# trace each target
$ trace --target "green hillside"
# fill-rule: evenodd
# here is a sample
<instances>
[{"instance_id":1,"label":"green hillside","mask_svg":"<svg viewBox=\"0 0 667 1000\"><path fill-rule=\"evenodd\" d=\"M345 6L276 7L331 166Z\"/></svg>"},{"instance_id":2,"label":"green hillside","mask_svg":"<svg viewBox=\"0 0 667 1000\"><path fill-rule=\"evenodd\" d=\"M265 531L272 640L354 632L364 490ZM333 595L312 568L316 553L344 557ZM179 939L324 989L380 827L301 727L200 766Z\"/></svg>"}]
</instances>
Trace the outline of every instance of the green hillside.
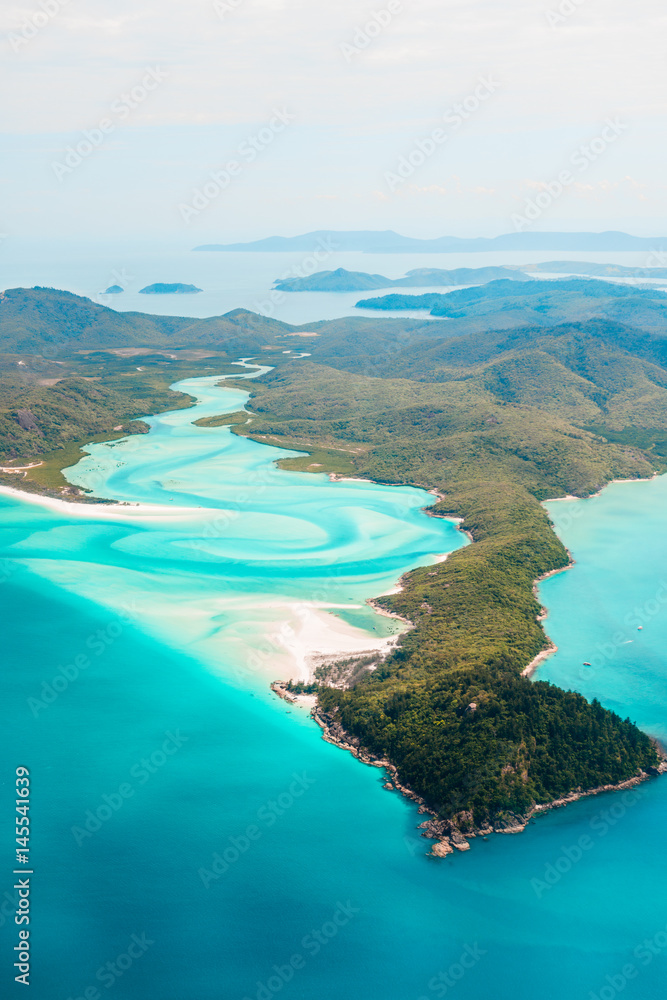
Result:
<instances>
[{"instance_id":1,"label":"green hillside","mask_svg":"<svg viewBox=\"0 0 667 1000\"><path fill-rule=\"evenodd\" d=\"M291 329L285 324L239 309L220 317L201 319L150 315L130 312L119 312L72 293L46 288L20 289L9 289L0 295L0 348L3 353L47 353L51 357L60 357L82 348L149 346L153 345L229 347L232 352L258 350L271 341L271 337Z\"/></svg>"},{"instance_id":2,"label":"green hillside","mask_svg":"<svg viewBox=\"0 0 667 1000\"><path fill-rule=\"evenodd\" d=\"M570 790L619 782L658 762L653 745L633 724L574 694L522 678L522 670L546 644L532 582L544 573L567 566L568 557L539 501L568 493L586 496L614 478L644 477L667 467L667 320L665 295L597 282L537 282L499 283L452 293L466 317L442 319L345 318L296 328L241 311L206 320L119 314L69 294L37 289L8 292L0 304L0 437L3 456L16 464L43 455L46 463L22 482L29 488L57 487L57 469L76 460L77 447L95 434L110 435L143 415L190 402L167 387L187 375L227 371L234 357L255 354L276 367L251 387L253 422L234 422L233 432L310 453L313 457L287 460L296 468L322 467L390 483L418 484L440 493L431 513L458 515L475 541L441 563L409 573L402 593L380 599L382 605L415 623L388 660L345 690L322 686L319 705L365 748L394 762L400 776L442 816L463 829L552 800ZM305 344L311 358L282 353Z\"/></svg>"}]
</instances>

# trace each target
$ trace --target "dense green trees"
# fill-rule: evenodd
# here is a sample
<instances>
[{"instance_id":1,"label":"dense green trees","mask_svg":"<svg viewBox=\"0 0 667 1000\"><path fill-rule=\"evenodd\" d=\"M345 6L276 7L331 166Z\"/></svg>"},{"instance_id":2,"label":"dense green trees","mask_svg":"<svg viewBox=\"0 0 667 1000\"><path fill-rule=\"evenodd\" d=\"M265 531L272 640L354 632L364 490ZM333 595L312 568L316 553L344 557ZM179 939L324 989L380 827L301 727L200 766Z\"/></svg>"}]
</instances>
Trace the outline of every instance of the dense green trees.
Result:
<instances>
[{"instance_id":1,"label":"dense green trees","mask_svg":"<svg viewBox=\"0 0 667 1000\"><path fill-rule=\"evenodd\" d=\"M499 345L430 340L394 356L392 366L380 356L370 362L343 349L339 358L325 344L326 364L307 362L277 370L253 387L253 422L236 430L292 447L335 449L347 455L358 474L386 482L418 484L439 491L432 513L460 515L476 543L454 552L446 562L409 573L402 593L380 599L381 605L415 623L388 661L349 690L322 688L319 703L369 750L394 762L400 777L446 819L472 809L477 824L507 811L519 813L571 791L618 783L657 763L656 750L634 724L577 695L521 676L522 669L546 646L532 583L543 574L567 566L569 555L554 533L540 499L571 493L587 495L615 477L649 476L660 456L640 449L665 438L667 419L662 423L665 369L653 370L650 394L654 430L603 434L614 407L630 416L647 406L643 366L607 333L601 352L597 340L586 354L586 393L566 396L578 377L575 364L540 364L537 346L530 351L522 335L519 346L534 380L532 387L519 371L514 380L522 396L509 400L506 383L489 383L487 366L508 353L503 337L488 334ZM541 333L553 346L547 357L572 355L581 368L584 355L571 349L572 329ZM421 380L412 371L429 353L440 354L440 370L421 368ZM592 404L600 424L588 431ZM615 366L593 363L605 352ZM457 371L443 358L457 357ZM397 377L406 369L413 378Z\"/></svg>"},{"instance_id":2,"label":"dense green trees","mask_svg":"<svg viewBox=\"0 0 667 1000\"><path fill-rule=\"evenodd\" d=\"M586 496L613 478L645 476L667 467L667 301L662 294L595 282L515 284L501 283L448 296L448 308L466 315L439 320L343 319L308 326L310 359L288 356L299 330L241 311L205 321L115 313L71 295L45 290L10 290L0 306L0 349L44 351L46 358L0 355L0 455L25 459L67 449L143 414L189 403L167 389L175 379L226 367L225 359L255 352L277 368L252 386L252 422L235 424L234 431L311 454L284 462L290 468L341 471L385 482L419 484L439 493L432 512L460 516L475 541L439 564L409 573L402 593L381 599L383 606L415 622L391 658L349 690L323 689L319 699L372 752L390 757L402 778L446 818L471 809L477 822L507 810L519 812L571 790L618 782L657 762L651 742L631 723L573 693L521 677L521 671L546 644L532 582L543 574L567 566L568 557L539 501L568 493ZM158 353L125 362L110 354L80 354L81 346L122 344L214 345L216 361L176 361Z\"/></svg>"}]
</instances>

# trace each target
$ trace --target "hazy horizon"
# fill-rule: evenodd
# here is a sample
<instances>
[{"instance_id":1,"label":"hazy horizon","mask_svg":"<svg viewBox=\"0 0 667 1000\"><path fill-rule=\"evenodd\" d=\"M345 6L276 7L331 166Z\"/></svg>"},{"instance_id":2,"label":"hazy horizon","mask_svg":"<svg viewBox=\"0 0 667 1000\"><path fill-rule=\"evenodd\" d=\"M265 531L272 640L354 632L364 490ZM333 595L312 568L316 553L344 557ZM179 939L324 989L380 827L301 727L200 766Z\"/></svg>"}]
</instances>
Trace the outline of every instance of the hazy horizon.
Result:
<instances>
[{"instance_id":1,"label":"hazy horizon","mask_svg":"<svg viewBox=\"0 0 667 1000\"><path fill-rule=\"evenodd\" d=\"M531 226L536 230L599 231L613 229L649 236L667 233L667 200L661 166L663 96L652 84L662 64L661 30L667 16L656 0L642 0L640 13L617 0L559 0L492 2L378 0L376 4L295 0L208 0L196 3L110 0L44 0L36 7L26 1L4 6L0 19L5 51L1 73L11 98L2 110L4 206L0 228L9 237L165 237L174 242L236 242L321 229L390 229L418 237L497 235L514 230L513 216L539 195L555 195ZM207 184L206 205L192 211ZM571 179L557 192L563 170Z\"/></svg>"}]
</instances>

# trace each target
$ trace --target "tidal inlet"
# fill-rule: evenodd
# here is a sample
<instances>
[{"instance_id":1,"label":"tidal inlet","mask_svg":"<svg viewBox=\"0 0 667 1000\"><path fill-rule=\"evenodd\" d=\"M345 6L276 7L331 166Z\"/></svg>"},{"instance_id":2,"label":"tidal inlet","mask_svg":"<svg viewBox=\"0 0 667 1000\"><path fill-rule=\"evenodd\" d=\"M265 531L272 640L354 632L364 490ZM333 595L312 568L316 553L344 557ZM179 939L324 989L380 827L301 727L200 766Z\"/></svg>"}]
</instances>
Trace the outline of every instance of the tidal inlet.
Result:
<instances>
[{"instance_id":1,"label":"tidal inlet","mask_svg":"<svg viewBox=\"0 0 667 1000\"><path fill-rule=\"evenodd\" d=\"M482 3L214 0L201 4L39 2L4 9L3 208L0 241L0 995L11 1000L584 1000L665 1000L667 985L667 199L664 177L664 13L660 5Z\"/></svg>"}]
</instances>

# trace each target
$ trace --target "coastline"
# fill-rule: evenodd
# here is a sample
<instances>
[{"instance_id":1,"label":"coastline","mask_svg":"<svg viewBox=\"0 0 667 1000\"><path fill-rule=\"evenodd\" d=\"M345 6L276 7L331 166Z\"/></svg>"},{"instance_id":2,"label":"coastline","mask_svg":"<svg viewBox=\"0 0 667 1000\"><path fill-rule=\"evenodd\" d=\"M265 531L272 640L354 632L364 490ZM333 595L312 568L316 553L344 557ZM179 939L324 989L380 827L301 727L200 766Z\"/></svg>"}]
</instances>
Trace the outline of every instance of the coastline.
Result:
<instances>
[{"instance_id":1,"label":"coastline","mask_svg":"<svg viewBox=\"0 0 667 1000\"><path fill-rule=\"evenodd\" d=\"M535 805L524 814L506 813L479 827L472 826L472 814L461 821L464 831L453 820L441 820L419 795L399 781L397 767L387 759L376 757L361 746L360 742L315 704L310 713L322 730L322 737L328 742L350 752L362 763L384 769L387 777L384 787L396 791L417 805L420 813L428 817L420 826L423 837L435 841L430 852L433 857L444 857L456 851L470 850L469 840L477 836L485 837L493 833L518 833L524 830L533 817L555 808L559 808L585 797L629 788L667 770L667 760L663 750L661 764L650 773L642 772L615 785L611 784L584 791L575 790L552 802ZM0 494L31 502L63 513L97 518L158 517L206 516L211 510L201 507L174 508L158 505L92 500L68 500L2 485ZM548 644L521 673L526 677L532 676L542 662L556 651L556 647L545 634ZM450 519L473 542L473 535L462 527L463 519L424 507L426 515ZM309 697L311 705L313 695L294 698L281 682L275 682L270 686L278 696L295 703ZM378 606L376 598L366 601L378 613L401 620L408 628L415 627L412 621ZM548 572L534 581L533 590L543 581L572 567L575 561L570 557L568 564ZM341 476L335 478L345 481L376 482L355 477ZM327 657L350 655L350 650L330 651ZM647 481L657 478L657 474L648 479L614 480L621 483ZM304 662L318 651L310 646L304 653ZM400 592L403 586L404 573L391 593ZM427 490L439 501L445 499L435 490ZM439 562L448 557L448 553L435 559ZM547 617L545 612L538 617L539 622ZM585 498L565 497L560 499L591 499ZM599 496L609 483L594 496ZM362 648L354 653L362 654Z\"/></svg>"},{"instance_id":2,"label":"coastline","mask_svg":"<svg viewBox=\"0 0 667 1000\"><path fill-rule=\"evenodd\" d=\"M522 677L530 678L536 673L542 663L558 650L558 646L555 645L545 630L543 629L548 645L540 651L526 667L521 672ZM567 565L557 569L549 571L536 579L533 584L533 593L537 600L539 596L538 589L540 583L554 576L567 571L575 566L575 561L568 549L568 553L569 561ZM548 617L548 609L542 605L541 613L537 617L537 621L541 623L545 621Z\"/></svg>"},{"instance_id":3,"label":"coastline","mask_svg":"<svg viewBox=\"0 0 667 1000\"><path fill-rule=\"evenodd\" d=\"M428 856L436 858L446 857L457 850L464 852L470 849L470 840L479 836L486 838L492 833L515 834L523 832L530 822L556 808L562 808L584 798L630 789L667 772L667 750L654 738L650 738L659 755L659 764L647 770L641 770L635 775L616 784L607 784L584 790L578 788L548 803L536 803L524 814L507 812L480 826L472 826L472 815L468 813L462 815L466 829L461 829L454 820L443 820L428 806L423 798L399 781L397 769L389 760L376 756L362 746L360 740L344 730L334 716L322 710L316 700L310 714L322 731L322 739L350 753L362 763L385 770L387 779L383 786L386 790L394 790L418 806L419 813L431 817L418 825L423 837L434 841ZM521 676L529 678L535 674L541 664L559 649L544 631L547 644L521 672ZM547 579L573 568L575 561L568 549L568 563L537 578L533 584L533 592L537 598L539 585ZM661 475L656 472L651 478L612 480L592 496L599 496L606 487L614 483L649 482ZM377 605L377 599L369 599L368 603L379 613L399 618L412 628L414 623ZM548 610L544 606L537 619L541 624L548 616ZM557 500L577 500L592 499L569 495ZM401 577L394 592L399 592L403 585ZM469 538L473 541L472 534L459 527ZM434 512L424 509L432 516L444 516ZM430 490L438 499L442 499L436 490ZM463 519L451 518L461 523ZM279 685L271 687L282 696L276 689Z\"/></svg>"},{"instance_id":4,"label":"coastline","mask_svg":"<svg viewBox=\"0 0 667 1000\"><path fill-rule=\"evenodd\" d=\"M667 772L667 750L656 740L652 739L661 759L660 764L649 771L641 771L636 775L617 784L609 784L586 790L577 789L549 803L536 803L524 815L507 811L492 822L462 830L453 820L443 820L428 806L423 798L399 781L396 767L387 759L377 757L362 747L359 740L345 731L335 719L315 704L310 714L322 731L322 738L327 742L349 752L360 762L386 771L387 779L383 786L386 790L394 790L418 806L418 814L431 816L418 826L422 837L434 841L428 856L439 858L446 857L456 850L464 852L470 849L470 840L480 836L485 838L492 834L517 834L524 831L533 818L585 798L629 789ZM465 814L466 825L473 820L471 814Z\"/></svg>"},{"instance_id":5,"label":"coastline","mask_svg":"<svg viewBox=\"0 0 667 1000\"><path fill-rule=\"evenodd\" d=\"M27 502L65 514L80 516L111 518L122 518L144 516L162 516L173 517L196 512L205 512L208 508L192 507L166 507L161 505L121 502L110 500L94 500L86 502L57 498L45 493L30 492L0 484L0 495Z\"/></svg>"},{"instance_id":6,"label":"coastline","mask_svg":"<svg viewBox=\"0 0 667 1000\"><path fill-rule=\"evenodd\" d=\"M595 493L585 497L581 497L571 494L541 501L542 506L549 503L584 501L600 497L608 487L615 484L644 483L652 482L665 473L656 472L650 477L623 479L614 479L605 484ZM544 629L547 644L521 672L521 676L529 678L535 675L543 662L559 650ZM569 558L568 565L548 572L537 578L533 584L533 592L536 598L540 597L537 590L540 584L551 577L567 571L575 565L576 561L569 550L566 550ZM537 619L541 623L547 619L549 610L542 606L542 611ZM552 530L556 530L552 523Z\"/></svg>"}]
</instances>

